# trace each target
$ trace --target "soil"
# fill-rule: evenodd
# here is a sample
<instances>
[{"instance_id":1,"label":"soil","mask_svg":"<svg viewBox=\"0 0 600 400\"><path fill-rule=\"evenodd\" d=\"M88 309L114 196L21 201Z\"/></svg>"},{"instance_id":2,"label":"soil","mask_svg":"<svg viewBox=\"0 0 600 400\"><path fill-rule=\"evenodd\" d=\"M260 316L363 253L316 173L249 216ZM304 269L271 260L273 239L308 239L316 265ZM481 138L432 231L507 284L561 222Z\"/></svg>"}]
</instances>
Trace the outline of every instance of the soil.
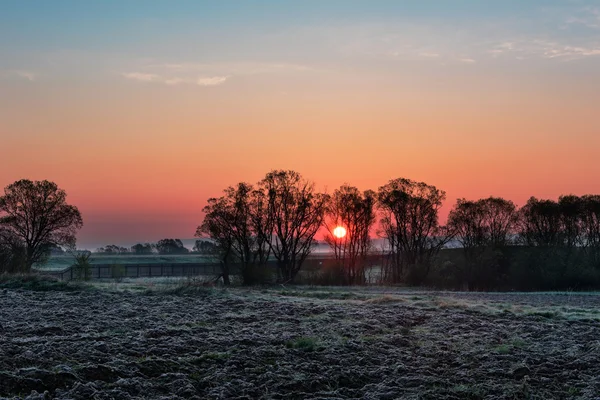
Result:
<instances>
[{"instance_id":1,"label":"soil","mask_svg":"<svg viewBox=\"0 0 600 400\"><path fill-rule=\"evenodd\" d=\"M36 399L183 399L396 399L562 399L567 398L600 399L600 323L596 317L600 302L599 295L424 294L384 295L368 292L363 296L340 296L341 291L316 296L310 291L211 289L185 295L101 291L45 292L0 289L0 397ZM471 304L513 304L517 307L566 307L587 310L591 318L571 318L550 313L489 312L489 308L464 306L465 301Z\"/></svg>"}]
</instances>

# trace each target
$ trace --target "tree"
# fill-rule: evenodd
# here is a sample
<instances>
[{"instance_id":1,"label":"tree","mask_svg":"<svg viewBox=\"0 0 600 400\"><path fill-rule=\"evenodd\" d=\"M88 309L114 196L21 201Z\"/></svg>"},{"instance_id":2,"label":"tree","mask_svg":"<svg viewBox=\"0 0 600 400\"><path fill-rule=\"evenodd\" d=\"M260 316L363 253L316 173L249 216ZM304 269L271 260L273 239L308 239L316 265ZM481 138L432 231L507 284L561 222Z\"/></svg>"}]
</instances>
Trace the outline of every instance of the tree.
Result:
<instances>
[{"instance_id":1,"label":"tree","mask_svg":"<svg viewBox=\"0 0 600 400\"><path fill-rule=\"evenodd\" d=\"M600 195L586 195L581 197L582 203L581 228L584 238L584 245L593 263L595 263L596 268L600 268Z\"/></svg>"},{"instance_id":2,"label":"tree","mask_svg":"<svg viewBox=\"0 0 600 400\"><path fill-rule=\"evenodd\" d=\"M555 247L560 245L562 241L561 236L561 213L559 204L551 200L539 200L532 196L523 207L519 210L519 224L520 236L523 242L529 246Z\"/></svg>"},{"instance_id":3,"label":"tree","mask_svg":"<svg viewBox=\"0 0 600 400\"><path fill-rule=\"evenodd\" d=\"M454 208L449 212L448 225L456 235L464 250L466 265L465 276L470 290L475 288L477 277L485 274L481 271L487 267L498 267L498 255L502 248L512 243L512 237L517 228L518 216L515 204L511 201L494 197L473 201L458 199ZM484 260L483 256L491 251L492 259L488 258ZM487 276L488 280L498 278ZM490 263L494 266L483 265ZM500 272L492 268L495 273Z\"/></svg>"},{"instance_id":4,"label":"tree","mask_svg":"<svg viewBox=\"0 0 600 400\"><path fill-rule=\"evenodd\" d=\"M96 251L98 253L103 253L108 255L127 254L131 251L128 248L116 245L106 245L108 246L98 248Z\"/></svg>"},{"instance_id":5,"label":"tree","mask_svg":"<svg viewBox=\"0 0 600 400\"><path fill-rule=\"evenodd\" d=\"M270 248L277 261L280 280L284 282L292 282L300 270L304 261L311 252L314 241L314 236L322 225L327 203L327 195L316 193L314 183L305 180L299 173L289 170L272 170L259 184L259 189L263 193L268 212L268 217L273 225L272 234L266 237Z\"/></svg>"},{"instance_id":6,"label":"tree","mask_svg":"<svg viewBox=\"0 0 600 400\"><path fill-rule=\"evenodd\" d=\"M582 209L581 226L585 240L585 246L600 249L600 195L586 195L582 197Z\"/></svg>"},{"instance_id":7,"label":"tree","mask_svg":"<svg viewBox=\"0 0 600 400\"><path fill-rule=\"evenodd\" d=\"M470 201L463 199L458 199L454 208L450 211L448 221L448 226L454 230L463 247L467 249L473 248L490 246L499 248L511 244L513 235L517 229L518 217L516 206L512 201L501 198L492 197L475 201Z\"/></svg>"},{"instance_id":8,"label":"tree","mask_svg":"<svg viewBox=\"0 0 600 400\"><path fill-rule=\"evenodd\" d=\"M445 198L445 192L423 182L417 182L403 178L392 180L387 184L379 188L377 195L378 203L382 211L381 227L383 235L387 242L390 253L391 264L386 273L387 279L394 283L400 282L404 275L406 267L410 268L411 278L416 283L421 282L428 275L433 258L446 243L450 240L452 235L439 226L438 213Z\"/></svg>"},{"instance_id":9,"label":"tree","mask_svg":"<svg viewBox=\"0 0 600 400\"><path fill-rule=\"evenodd\" d=\"M26 262L25 257L25 248L18 242L0 242L0 273L16 273L24 271Z\"/></svg>"},{"instance_id":10,"label":"tree","mask_svg":"<svg viewBox=\"0 0 600 400\"><path fill-rule=\"evenodd\" d=\"M342 269L349 284L363 284L365 280L365 263L372 244L370 234L371 229L376 220L375 207L376 197L375 192L368 190L362 193L356 188L347 185L343 185L333 193L327 205L325 224L327 231L325 242L329 244L333 251L338 266ZM339 225L346 230L346 234L341 238L334 235L334 231Z\"/></svg>"},{"instance_id":11,"label":"tree","mask_svg":"<svg viewBox=\"0 0 600 400\"><path fill-rule=\"evenodd\" d=\"M17 245L23 247L25 252L24 271L29 272L34 263L43 262L47 259L50 249L54 246L73 246L76 240L76 233L83 225L82 217L77 207L67 204L66 199L66 192L58 187L55 183L46 180L42 181L19 180L4 188L4 195L0 197L0 242L13 246Z\"/></svg>"},{"instance_id":12,"label":"tree","mask_svg":"<svg viewBox=\"0 0 600 400\"><path fill-rule=\"evenodd\" d=\"M201 240L196 240L193 249L193 251L199 254L208 255L214 255L218 254L219 250L217 245L211 241L207 240L203 240L199 239Z\"/></svg>"},{"instance_id":13,"label":"tree","mask_svg":"<svg viewBox=\"0 0 600 400\"><path fill-rule=\"evenodd\" d=\"M153 253L154 245L149 243L148 243L143 244L139 243L131 247L131 252L138 255L148 255Z\"/></svg>"},{"instance_id":14,"label":"tree","mask_svg":"<svg viewBox=\"0 0 600 400\"><path fill-rule=\"evenodd\" d=\"M156 248L159 254L166 255L173 255L186 254L190 251L185 247L180 239L172 239L168 238L159 240L156 246Z\"/></svg>"},{"instance_id":15,"label":"tree","mask_svg":"<svg viewBox=\"0 0 600 400\"><path fill-rule=\"evenodd\" d=\"M240 182L237 186L225 188L223 197L208 199L208 205L202 210L206 214L203 222L197 229L196 236L200 237L207 236L213 240L221 254L221 259L224 282L229 285L229 279L230 263L239 263L244 284L261 283L265 278L266 272L265 268L270 254L270 248L268 238L271 234L271 226L265 197L263 193L254 189L252 185Z\"/></svg>"},{"instance_id":16,"label":"tree","mask_svg":"<svg viewBox=\"0 0 600 400\"><path fill-rule=\"evenodd\" d=\"M561 241L562 245L571 250L577 247L584 245L584 240L582 226L582 221L584 210L584 202L580 197L573 195L564 195L559 197L558 204L560 213L561 227Z\"/></svg>"}]
</instances>

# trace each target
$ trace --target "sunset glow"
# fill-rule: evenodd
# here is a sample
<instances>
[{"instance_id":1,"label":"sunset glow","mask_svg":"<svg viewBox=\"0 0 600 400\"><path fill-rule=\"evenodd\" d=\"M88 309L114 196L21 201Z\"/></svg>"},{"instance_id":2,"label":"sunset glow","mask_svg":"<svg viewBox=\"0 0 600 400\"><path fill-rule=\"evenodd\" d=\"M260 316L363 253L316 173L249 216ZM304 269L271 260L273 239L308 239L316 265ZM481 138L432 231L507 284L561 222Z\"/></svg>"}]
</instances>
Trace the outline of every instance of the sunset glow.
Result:
<instances>
[{"instance_id":1,"label":"sunset glow","mask_svg":"<svg viewBox=\"0 0 600 400\"><path fill-rule=\"evenodd\" d=\"M2 153L0 188L22 178L52 180L67 191L69 201L79 207L85 223L77 238L81 246L92 248L112 242L130 244L168 237L191 238L203 217L201 210L207 199L219 195L225 187L241 181L256 183L271 169L294 169L316 184L319 191L331 191L347 182L363 190L377 188L394 178L405 177L437 186L448 194L439 216L443 223L456 199L502 196L522 206L530 196L555 199L561 194L600 193L600 121L597 117L600 100L600 33L597 20L599 1L460 2L357 1L235 2L205 1L159 2L83 2L64 0L43 2L3 1L0 16L0 133Z\"/></svg>"}]
</instances>

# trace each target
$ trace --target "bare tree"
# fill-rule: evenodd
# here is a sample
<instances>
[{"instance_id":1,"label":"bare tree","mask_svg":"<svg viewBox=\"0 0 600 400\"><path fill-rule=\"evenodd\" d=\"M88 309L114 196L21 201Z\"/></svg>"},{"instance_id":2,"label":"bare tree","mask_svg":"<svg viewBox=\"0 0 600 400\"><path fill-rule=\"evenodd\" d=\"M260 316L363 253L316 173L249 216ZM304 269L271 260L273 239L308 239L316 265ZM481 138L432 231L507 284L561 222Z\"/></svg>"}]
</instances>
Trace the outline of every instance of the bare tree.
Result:
<instances>
[{"instance_id":1,"label":"bare tree","mask_svg":"<svg viewBox=\"0 0 600 400\"><path fill-rule=\"evenodd\" d=\"M539 200L535 197L531 197L519 212L520 219L519 224L520 236L523 242L529 246L542 246L546 247L559 246L561 243L561 214L559 204L551 200Z\"/></svg>"},{"instance_id":2,"label":"bare tree","mask_svg":"<svg viewBox=\"0 0 600 400\"><path fill-rule=\"evenodd\" d=\"M584 244L592 261L598 266L600 266L600 195L586 195L581 198L583 203L581 221L581 227L584 238Z\"/></svg>"},{"instance_id":3,"label":"bare tree","mask_svg":"<svg viewBox=\"0 0 600 400\"><path fill-rule=\"evenodd\" d=\"M328 232L325 236L325 240L333 250L338 267L342 269L349 284L363 284L365 280L365 268L366 258L372 246L370 234L371 229L376 220L375 207L376 196L374 192L369 190L362 193L355 187L344 185L335 191L329 200L325 220L325 226ZM345 229L345 233L342 237L336 236L334 230L339 227Z\"/></svg>"},{"instance_id":4,"label":"bare tree","mask_svg":"<svg viewBox=\"0 0 600 400\"><path fill-rule=\"evenodd\" d=\"M225 189L223 197L208 199L208 204L203 210L206 215L203 222L197 229L196 236L207 236L214 240L221 253L224 279L225 283L229 284L230 263L239 263L244 284L258 283L266 275L264 270L270 254L270 247L267 238L271 231L268 213L268 205L262 192L255 190L250 184L240 183L236 186Z\"/></svg>"},{"instance_id":5,"label":"bare tree","mask_svg":"<svg viewBox=\"0 0 600 400\"><path fill-rule=\"evenodd\" d=\"M43 262L47 259L49 250L53 246L73 246L76 240L76 233L83 225L81 215L77 207L67 204L66 199L66 192L58 187L55 183L44 180L40 181L20 180L4 188L4 195L0 197L0 242L22 246L25 250L25 260L24 267L25 271L30 271L33 264L39 262Z\"/></svg>"},{"instance_id":6,"label":"bare tree","mask_svg":"<svg viewBox=\"0 0 600 400\"><path fill-rule=\"evenodd\" d=\"M264 179L259 183L259 187L266 197L269 217L273 225L272 235L268 235L267 240L277 262L280 281L289 282L294 280L306 258L311 252L314 241L314 237L322 224L327 201L327 195L316 193L314 183L307 181L297 172L288 170L275 170L268 173Z\"/></svg>"},{"instance_id":7,"label":"bare tree","mask_svg":"<svg viewBox=\"0 0 600 400\"><path fill-rule=\"evenodd\" d=\"M474 289L477 274L475 268L484 266L478 264L486 263L480 258L488 250L496 251L512 243L512 237L517 229L518 217L516 207L512 201L494 197L473 201L462 199L458 199L454 208L449 212L448 225L462 245L466 261L465 276L469 289Z\"/></svg>"},{"instance_id":8,"label":"bare tree","mask_svg":"<svg viewBox=\"0 0 600 400\"><path fill-rule=\"evenodd\" d=\"M445 192L423 182L416 182L408 179L400 178L391 181L387 184L379 188L377 196L379 204L383 214L381 225L383 236L387 240L391 259L391 270L386 271L386 279L394 283L400 282L404 278L405 267L410 267L413 281L420 282L428 275L433 258L446 243L451 239L451 235L439 225L438 213L445 198Z\"/></svg>"}]
</instances>

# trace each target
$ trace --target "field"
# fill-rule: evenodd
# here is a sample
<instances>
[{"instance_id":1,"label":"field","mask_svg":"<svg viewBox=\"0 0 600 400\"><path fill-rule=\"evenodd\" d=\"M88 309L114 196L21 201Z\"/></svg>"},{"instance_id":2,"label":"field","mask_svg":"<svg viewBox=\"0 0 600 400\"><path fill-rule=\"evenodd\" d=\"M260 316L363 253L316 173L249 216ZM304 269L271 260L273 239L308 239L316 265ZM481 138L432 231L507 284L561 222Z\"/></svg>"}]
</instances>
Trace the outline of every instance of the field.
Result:
<instances>
[{"instance_id":1,"label":"field","mask_svg":"<svg viewBox=\"0 0 600 400\"><path fill-rule=\"evenodd\" d=\"M204 398L335 399L476 399L480 398L519 399L600 398L600 294L547 293L523 294L446 293L377 288L349 289L283 287L264 289L220 289L178 284L170 280L155 281L143 280L78 287L59 283L60 291L37 291L18 289L0 289L0 396L27 396L36 391L29 399L55 398L84 399Z\"/></svg>"},{"instance_id":2,"label":"field","mask_svg":"<svg viewBox=\"0 0 600 400\"><path fill-rule=\"evenodd\" d=\"M90 260L91 264L150 264L173 263L195 263L212 262L213 258L203 255L196 254L180 255L103 255L93 254ZM62 270L73 265L74 261L73 257L69 255L58 255L50 258L46 264L33 266L39 270L51 271L56 270Z\"/></svg>"}]
</instances>

